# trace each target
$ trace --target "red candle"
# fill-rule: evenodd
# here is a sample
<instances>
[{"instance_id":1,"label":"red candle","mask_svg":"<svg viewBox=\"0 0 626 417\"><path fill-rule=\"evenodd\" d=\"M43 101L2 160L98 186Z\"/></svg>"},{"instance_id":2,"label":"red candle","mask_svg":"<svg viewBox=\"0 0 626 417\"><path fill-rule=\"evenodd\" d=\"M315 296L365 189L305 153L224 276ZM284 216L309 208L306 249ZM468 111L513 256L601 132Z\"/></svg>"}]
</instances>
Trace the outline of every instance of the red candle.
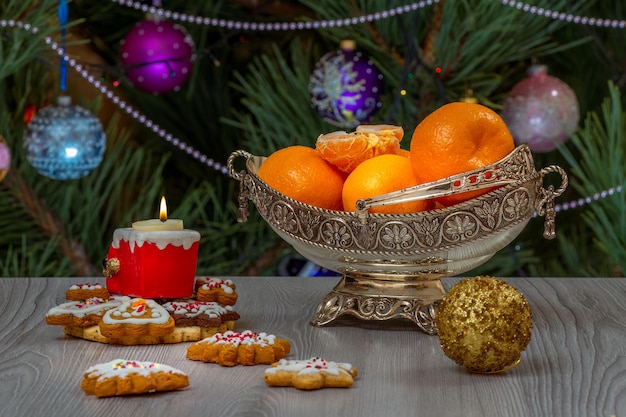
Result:
<instances>
[{"instance_id":1,"label":"red candle","mask_svg":"<svg viewBox=\"0 0 626 417\"><path fill-rule=\"evenodd\" d=\"M146 298L173 298L188 297L193 294L200 234L196 231L184 229L183 221L178 219L167 219L167 210L164 197L161 201L160 218L134 222L131 228L122 228L114 230L113 239L107 255L107 266L104 272L107 277L106 285L111 293Z\"/></svg>"}]
</instances>

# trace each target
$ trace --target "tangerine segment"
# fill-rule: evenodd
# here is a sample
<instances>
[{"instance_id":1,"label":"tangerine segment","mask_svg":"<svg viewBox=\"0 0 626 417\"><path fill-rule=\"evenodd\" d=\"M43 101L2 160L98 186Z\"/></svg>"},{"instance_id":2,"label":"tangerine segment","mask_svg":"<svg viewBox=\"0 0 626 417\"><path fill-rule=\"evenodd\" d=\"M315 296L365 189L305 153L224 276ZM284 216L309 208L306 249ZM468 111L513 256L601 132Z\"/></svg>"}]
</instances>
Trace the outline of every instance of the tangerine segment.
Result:
<instances>
[{"instance_id":1,"label":"tangerine segment","mask_svg":"<svg viewBox=\"0 0 626 417\"><path fill-rule=\"evenodd\" d=\"M477 103L455 102L444 105L427 116L415 129L410 144L410 158L418 183L425 183L486 166L499 160L509 154L515 147L513 138L502 118L491 109ZM488 192L489 189L442 197L436 200L446 206L458 203Z\"/></svg>"},{"instance_id":2,"label":"tangerine segment","mask_svg":"<svg viewBox=\"0 0 626 417\"><path fill-rule=\"evenodd\" d=\"M360 199L366 199L413 186L418 184L409 159L403 156L391 154L377 156L364 161L349 175L344 184L342 196L345 211L356 211L356 202ZM423 200L374 207L369 210L373 213L409 213L433 209L433 201Z\"/></svg>"},{"instance_id":3,"label":"tangerine segment","mask_svg":"<svg viewBox=\"0 0 626 417\"><path fill-rule=\"evenodd\" d=\"M350 173L362 162L375 156L385 154L396 154L400 149L400 142L404 134L402 127L390 125L362 125L357 127L355 132L347 133L344 131L338 131L325 134L319 136L316 142L316 148L324 159L336 166L344 172Z\"/></svg>"},{"instance_id":4,"label":"tangerine segment","mask_svg":"<svg viewBox=\"0 0 626 417\"><path fill-rule=\"evenodd\" d=\"M381 138L394 138L398 143L402 140L404 135L404 131L401 126L391 125L360 125L356 127L356 132L366 134L372 134L376 135Z\"/></svg>"},{"instance_id":5,"label":"tangerine segment","mask_svg":"<svg viewBox=\"0 0 626 417\"><path fill-rule=\"evenodd\" d=\"M257 175L271 187L289 197L304 203L320 208L331 210L343 210L342 190L346 175L337 168L323 159L315 149L306 146L294 145L276 151L269 156L260 167Z\"/></svg>"}]
</instances>

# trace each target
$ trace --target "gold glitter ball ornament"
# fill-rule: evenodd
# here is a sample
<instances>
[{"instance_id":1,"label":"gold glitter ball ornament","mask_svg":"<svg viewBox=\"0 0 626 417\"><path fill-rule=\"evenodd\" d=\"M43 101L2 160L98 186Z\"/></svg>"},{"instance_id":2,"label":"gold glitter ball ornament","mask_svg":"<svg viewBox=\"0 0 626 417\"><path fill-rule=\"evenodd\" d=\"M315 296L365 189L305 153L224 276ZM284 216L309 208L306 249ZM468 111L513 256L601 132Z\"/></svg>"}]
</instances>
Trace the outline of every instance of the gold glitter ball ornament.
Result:
<instances>
[{"instance_id":1,"label":"gold glitter ball ornament","mask_svg":"<svg viewBox=\"0 0 626 417\"><path fill-rule=\"evenodd\" d=\"M436 315L436 324L441 347L446 355L460 365L466 367L470 372L492 373L505 371L517 365L520 360L521 353L531 340L532 316L530 308L524 296L514 287L502 280L486 276L479 276L474 278L467 278L454 285L441 301Z\"/></svg>"}]
</instances>

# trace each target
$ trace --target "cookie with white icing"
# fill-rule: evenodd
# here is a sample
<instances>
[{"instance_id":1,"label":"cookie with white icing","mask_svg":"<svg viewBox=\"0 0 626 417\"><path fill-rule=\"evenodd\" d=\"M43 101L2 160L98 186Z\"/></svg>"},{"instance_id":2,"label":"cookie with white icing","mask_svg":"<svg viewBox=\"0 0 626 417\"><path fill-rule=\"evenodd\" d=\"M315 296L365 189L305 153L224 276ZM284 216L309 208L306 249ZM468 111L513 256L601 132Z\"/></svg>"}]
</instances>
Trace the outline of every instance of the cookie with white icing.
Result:
<instances>
[{"instance_id":1,"label":"cookie with white icing","mask_svg":"<svg viewBox=\"0 0 626 417\"><path fill-rule=\"evenodd\" d=\"M171 334L174 330L175 322L166 309L153 300L140 298L126 298L119 306L106 312L99 324L100 331L103 336L112 339L131 338L129 339L142 337L150 341L150 337L154 338L154 343L159 343L161 336Z\"/></svg>"},{"instance_id":2,"label":"cookie with white icing","mask_svg":"<svg viewBox=\"0 0 626 417\"><path fill-rule=\"evenodd\" d=\"M357 368L348 363L339 363L331 361L326 361L324 358L314 357L307 360L290 360L282 359L274 364L269 368L265 370L264 377L265 382L271 386L279 386L283 387L290 386L303 390L313 390L330 387L339 388L346 388L352 386L354 379L358 374Z\"/></svg>"},{"instance_id":3,"label":"cookie with white icing","mask_svg":"<svg viewBox=\"0 0 626 417\"><path fill-rule=\"evenodd\" d=\"M257 333L247 330L242 332L228 331L211 336L193 344L188 347L186 357L193 360L219 364L223 366L270 364L285 357L290 351L290 345L288 341L265 333Z\"/></svg>"},{"instance_id":4,"label":"cookie with white icing","mask_svg":"<svg viewBox=\"0 0 626 417\"><path fill-rule=\"evenodd\" d=\"M66 300L78 301L85 300L91 298L99 298L108 299L110 296L108 289L104 287L98 283L93 284L87 283L82 284L75 284L70 287L66 292Z\"/></svg>"},{"instance_id":5,"label":"cookie with white icing","mask_svg":"<svg viewBox=\"0 0 626 417\"><path fill-rule=\"evenodd\" d=\"M170 366L151 362L142 362L117 359L110 362L99 364L86 369L81 383L81 387L87 395L94 395L100 398L107 397L177 390L189 385L188 376L183 372Z\"/></svg>"},{"instance_id":6,"label":"cookie with white icing","mask_svg":"<svg viewBox=\"0 0 626 417\"><path fill-rule=\"evenodd\" d=\"M86 327L98 324L101 320L106 311L118 307L122 301L122 297L115 296L104 298L94 297L85 299L80 301L70 301L59 305L50 309L46 315L45 320L47 324L69 326Z\"/></svg>"},{"instance_id":7,"label":"cookie with white icing","mask_svg":"<svg viewBox=\"0 0 626 417\"><path fill-rule=\"evenodd\" d=\"M216 302L223 305L227 305L231 306L235 304L238 298L238 295L236 291L236 286L232 280L207 277L199 277L195 284L198 301L203 301Z\"/></svg>"},{"instance_id":8,"label":"cookie with white icing","mask_svg":"<svg viewBox=\"0 0 626 417\"><path fill-rule=\"evenodd\" d=\"M239 319L240 315L230 306L224 306L216 302L192 300L179 300L177 301L170 301L163 304L163 306L175 320L176 326L197 326L207 328L216 328L227 322L233 322Z\"/></svg>"},{"instance_id":9,"label":"cookie with white icing","mask_svg":"<svg viewBox=\"0 0 626 417\"><path fill-rule=\"evenodd\" d=\"M125 337L114 339L103 336L98 325L86 327L70 326L63 326L63 331L67 335L105 344L134 345L171 344L185 342L194 342L199 341L218 333L222 333L232 329L227 323L217 327L206 328L197 326L176 326L172 332L166 335L160 336Z\"/></svg>"}]
</instances>

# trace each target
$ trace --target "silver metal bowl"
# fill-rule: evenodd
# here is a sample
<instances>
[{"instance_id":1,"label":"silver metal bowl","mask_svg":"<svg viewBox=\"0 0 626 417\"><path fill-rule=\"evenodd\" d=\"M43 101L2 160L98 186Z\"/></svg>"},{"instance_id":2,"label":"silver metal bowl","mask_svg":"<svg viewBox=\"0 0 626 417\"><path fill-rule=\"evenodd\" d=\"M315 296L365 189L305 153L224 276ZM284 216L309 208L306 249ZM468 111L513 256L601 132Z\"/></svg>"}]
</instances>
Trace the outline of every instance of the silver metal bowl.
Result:
<instances>
[{"instance_id":1,"label":"silver metal bowl","mask_svg":"<svg viewBox=\"0 0 626 417\"><path fill-rule=\"evenodd\" d=\"M536 172L530 149L523 144L500 161L487 167L457 175L439 181L360 201L355 212L325 210L291 199L266 184L256 173L265 159L240 150L232 153L227 163L231 175L240 183L239 206L239 221L247 221L249 199L254 203L259 213L277 234L310 261L343 274L341 281L320 303L311 321L312 325L323 326L346 314L365 320L409 319L426 333L435 334L434 317L438 301L446 294L439 280L444 277L458 275L481 265L516 238L536 212L545 217L545 238L554 238L554 199L567 188L567 174L559 167L553 165ZM491 187L488 193L447 208L407 214L377 214L368 212L370 208L380 205L452 194ZM561 174L562 183L558 189L543 187L543 177L552 171ZM235 172L235 159L245 157L245 170Z\"/></svg>"}]
</instances>

